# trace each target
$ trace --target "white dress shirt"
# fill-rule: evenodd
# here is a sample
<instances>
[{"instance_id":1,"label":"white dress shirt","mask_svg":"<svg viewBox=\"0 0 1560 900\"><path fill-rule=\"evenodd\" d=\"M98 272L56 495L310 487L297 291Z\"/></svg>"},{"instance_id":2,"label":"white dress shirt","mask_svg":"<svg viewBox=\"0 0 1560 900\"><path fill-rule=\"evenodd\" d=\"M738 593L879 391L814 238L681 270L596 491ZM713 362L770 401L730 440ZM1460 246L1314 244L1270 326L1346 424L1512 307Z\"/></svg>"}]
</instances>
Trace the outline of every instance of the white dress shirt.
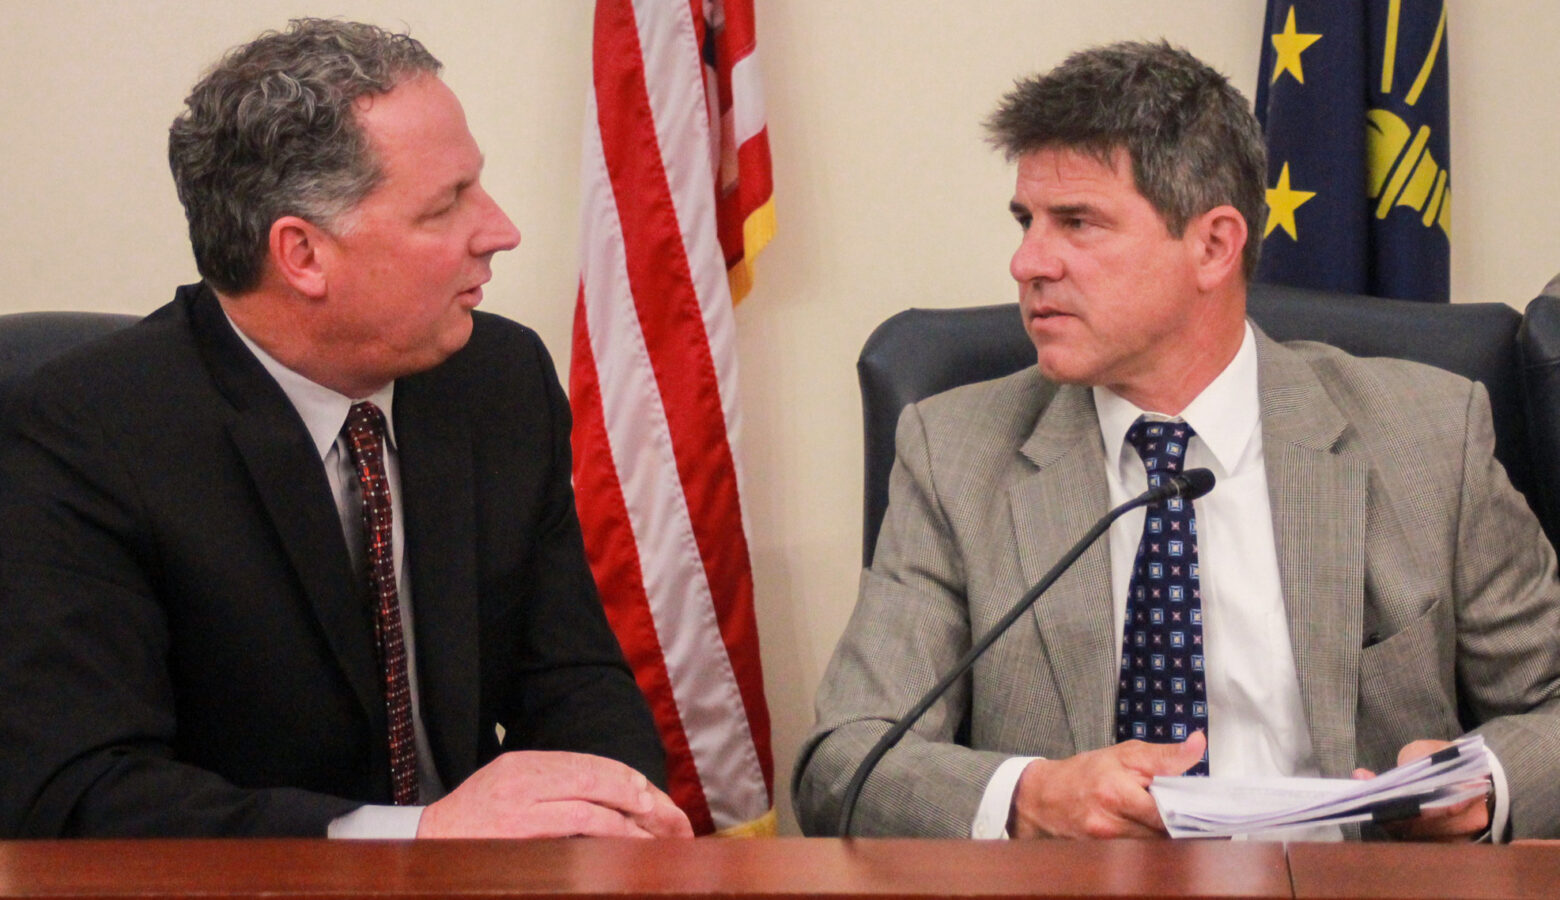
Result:
<instances>
[{"instance_id":1,"label":"white dress shirt","mask_svg":"<svg viewBox=\"0 0 1560 900\"><path fill-rule=\"evenodd\" d=\"M1203 606L1210 775L1214 777L1313 777L1319 775L1301 698L1281 586L1264 458L1255 338L1248 322L1241 346L1233 360L1175 419L1190 424L1196 435L1188 447L1185 469L1208 467L1217 479L1214 490L1195 502ZM1139 455L1125 441L1126 432L1139 416L1167 420L1171 417L1140 409L1103 387L1092 390L1107 458L1105 474L1112 509L1147 490L1147 473ZM1147 513L1140 507L1115 522L1108 533L1113 608L1118 661L1130 578ZM1007 760L989 781L971 831L974 837L1003 837L1019 776L1033 756ZM1277 835L1287 839L1339 839L1341 831L1331 828L1290 830ZM1504 778L1496 761L1498 797L1504 798ZM1504 803L1496 809L1497 824L1504 824Z\"/></svg>"},{"instance_id":2,"label":"white dress shirt","mask_svg":"<svg viewBox=\"0 0 1560 900\"><path fill-rule=\"evenodd\" d=\"M445 794L431 756L427 735L420 712L414 616L404 551L405 531L393 413L394 382L365 398L351 398L314 382L281 364L256 344L229 319L236 333L285 393L301 417L319 453L334 499L355 571L365 571L361 492L343 429L352 404L361 400L371 401L385 416L386 438L384 457L392 504L392 546L410 692L421 801L428 804ZM335 838L414 838L424 806L389 806L366 805L329 823L327 836Z\"/></svg>"}]
</instances>

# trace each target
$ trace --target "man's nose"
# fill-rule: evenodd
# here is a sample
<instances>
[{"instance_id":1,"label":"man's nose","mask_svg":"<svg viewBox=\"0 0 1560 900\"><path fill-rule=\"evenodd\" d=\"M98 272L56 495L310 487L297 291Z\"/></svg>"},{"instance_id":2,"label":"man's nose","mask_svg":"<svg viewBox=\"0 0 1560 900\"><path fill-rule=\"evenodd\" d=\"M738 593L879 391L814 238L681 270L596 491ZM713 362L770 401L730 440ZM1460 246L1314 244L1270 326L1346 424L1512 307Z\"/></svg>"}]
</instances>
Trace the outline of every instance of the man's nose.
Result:
<instances>
[{"instance_id":1,"label":"man's nose","mask_svg":"<svg viewBox=\"0 0 1560 900\"><path fill-rule=\"evenodd\" d=\"M492 197L483 190L481 200L485 206L482 226L474 236L471 249L474 256L483 256L513 249L520 243L521 235L517 228Z\"/></svg>"},{"instance_id":2,"label":"man's nose","mask_svg":"<svg viewBox=\"0 0 1560 900\"><path fill-rule=\"evenodd\" d=\"M1060 278L1062 270L1060 258L1054 251L1051 240L1045 235L1042 225L1034 224L1026 231L1010 262L1010 273L1017 283L1024 284L1037 280L1048 281Z\"/></svg>"}]
</instances>

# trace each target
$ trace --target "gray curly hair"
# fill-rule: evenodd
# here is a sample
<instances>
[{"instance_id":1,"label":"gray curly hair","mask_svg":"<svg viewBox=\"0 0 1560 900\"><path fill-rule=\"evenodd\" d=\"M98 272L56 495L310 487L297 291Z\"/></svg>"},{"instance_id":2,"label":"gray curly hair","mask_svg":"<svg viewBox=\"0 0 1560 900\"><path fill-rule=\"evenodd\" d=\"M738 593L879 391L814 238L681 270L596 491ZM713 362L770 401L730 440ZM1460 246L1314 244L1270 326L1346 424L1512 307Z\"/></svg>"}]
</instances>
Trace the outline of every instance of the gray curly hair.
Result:
<instances>
[{"instance_id":1,"label":"gray curly hair","mask_svg":"<svg viewBox=\"0 0 1560 900\"><path fill-rule=\"evenodd\" d=\"M989 138L1011 161L1040 149L1063 148L1084 153L1109 166L1119 148L1129 152L1136 189L1159 213L1171 234L1179 238L1191 219L1223 203L1233 206L1247 220L1248 236L1241 263L1248 281L1257 269L1265 210L1266 153L1260 129L1245 98L1223 76L1185 50L1166 43L1124 42L1074 53L1051 72L1018 81L986 122Z\"/></svg>"},{"instance_id":2,"label":"gray curly hair","mask_svg":"<svg viewBox=\"0 0 1560 900\"><path fill-rule=\"evenodd\" d=\"M354 102L362 96L387 93L402 82L423 74L436 75L442 66L416 39L366 24L323 19L293 19L285 32L270 31L226 54L194 87L169 132L169 164L186 217L198 272L217 291L238 295L258 286L273 221L292 214L329 230L382 180L383 172L354 113Z\"/></svg>"}]
</instances>

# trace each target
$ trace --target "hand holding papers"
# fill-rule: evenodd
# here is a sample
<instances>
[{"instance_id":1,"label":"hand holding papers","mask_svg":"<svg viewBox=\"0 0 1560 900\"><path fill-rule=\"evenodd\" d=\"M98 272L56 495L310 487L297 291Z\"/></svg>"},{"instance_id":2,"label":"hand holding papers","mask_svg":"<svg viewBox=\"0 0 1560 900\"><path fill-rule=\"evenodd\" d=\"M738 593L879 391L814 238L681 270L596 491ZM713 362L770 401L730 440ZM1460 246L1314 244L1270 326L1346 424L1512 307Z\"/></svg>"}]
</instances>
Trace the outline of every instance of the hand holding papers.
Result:
<instances>
[{"instance_id":1,"label":"hand holding papers","mask_svg":"<svg viewBox=\"0 0 1560 900\"><path fill-rule=\"evenodd\" d=\"M1437 752L1393 768L1371 779L1155 777L1149 788L1171 837L1224 837L1295 826L1326 825L1366 821L1387 822L1416 817L1422 810L1453 805L1484 794L1488 789L1490 762L1481 736L1472 734Z\"/></svg>"}]
</instances>

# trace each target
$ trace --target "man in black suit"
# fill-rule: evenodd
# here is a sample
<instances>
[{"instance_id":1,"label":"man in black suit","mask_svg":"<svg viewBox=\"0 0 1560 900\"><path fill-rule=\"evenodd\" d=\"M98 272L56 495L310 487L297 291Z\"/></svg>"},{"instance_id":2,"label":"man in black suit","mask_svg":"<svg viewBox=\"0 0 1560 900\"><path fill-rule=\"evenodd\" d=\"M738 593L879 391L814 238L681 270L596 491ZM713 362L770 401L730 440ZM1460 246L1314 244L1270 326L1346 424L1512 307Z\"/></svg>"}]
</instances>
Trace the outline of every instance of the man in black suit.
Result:
<instances>
[{"instance_id":1,"label":"man in black suit","mask_svg":"<svg viewBox=\"0 0 1560 900\"><path fill-rule=\"evenodd\" d=\"M604 618L585 559L570 484L569 411L546 350L530 329L475 311L495 253L516 247L520 234L478 182L483 160L434 58L414 39L354 23L301 19L230 53L196 86L171 131L170 160L203 280L134 327L46 367L14 397L0 442L0 835L664 836L690 834L687 820L661 791L665 759L651 719Z\"/></svg>"}]
</instances>

